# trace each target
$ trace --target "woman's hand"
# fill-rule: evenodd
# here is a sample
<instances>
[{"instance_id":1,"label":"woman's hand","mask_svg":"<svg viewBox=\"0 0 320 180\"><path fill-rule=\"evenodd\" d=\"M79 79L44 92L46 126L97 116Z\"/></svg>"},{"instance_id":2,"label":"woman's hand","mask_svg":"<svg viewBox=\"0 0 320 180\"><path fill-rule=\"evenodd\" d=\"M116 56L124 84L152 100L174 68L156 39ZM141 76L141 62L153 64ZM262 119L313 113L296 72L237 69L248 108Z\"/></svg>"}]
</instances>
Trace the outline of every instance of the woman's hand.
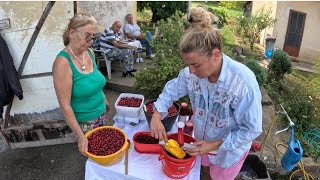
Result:
<instances>
[{"instance_id":1,"label":"woman's hand","mask_svg":"<svg viewBox=\"0 0 320 180\"><path fill-rule=\"evenodd\" d=\"M194 142L191 144L199 147L195 148L184 148L188 154L193 156L198 155L204 154L208 153L212 151L218 150L220 145L222 144L222 140L217 140L219 141L200 141Z\"/></svg>"},{"instance_id":2,"label":"woman's hand","mask_svg":"<svg viewBox=\"0 0 320 180\"><path fill-rule=\"evenodd\" d=\"M88 148L88 141L87 137L83 134L79 136L77 136L78 138L78 147L79 151L82 155L87 156L85 153L86 150L87 152Z\"/></svg>"},{"instance_id":3,"label":"woman's hand","mask_svg":"<svg viewBox=\"0 0 320 180\"><path fill-rule=\"evenodd\" d=\"M155 138L160 140L164 140L166 142L168 141L167 136L167 134L161 120L161 114L158 112L156 111L155 110L150 123L151 136Z\"/></svg>"}]
</instances>

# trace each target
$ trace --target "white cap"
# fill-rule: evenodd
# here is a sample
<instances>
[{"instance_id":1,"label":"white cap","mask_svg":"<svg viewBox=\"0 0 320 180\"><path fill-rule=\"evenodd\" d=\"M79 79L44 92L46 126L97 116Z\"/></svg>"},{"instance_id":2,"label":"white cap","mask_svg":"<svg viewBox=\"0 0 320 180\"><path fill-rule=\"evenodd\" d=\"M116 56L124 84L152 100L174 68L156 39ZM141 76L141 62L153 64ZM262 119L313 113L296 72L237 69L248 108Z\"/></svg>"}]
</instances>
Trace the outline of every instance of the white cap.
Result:
<instances>
[{"instance_id":1,"label":"white cap","mask_svg":"<svg viewBox=\"0 0 320 180\"><path fill-rule=\"evenodd\" d=\"M178 129L179 128L184 128L185 124L186 123L179 121L181 122L177 122Z\"/></svg>"}]
</instances>

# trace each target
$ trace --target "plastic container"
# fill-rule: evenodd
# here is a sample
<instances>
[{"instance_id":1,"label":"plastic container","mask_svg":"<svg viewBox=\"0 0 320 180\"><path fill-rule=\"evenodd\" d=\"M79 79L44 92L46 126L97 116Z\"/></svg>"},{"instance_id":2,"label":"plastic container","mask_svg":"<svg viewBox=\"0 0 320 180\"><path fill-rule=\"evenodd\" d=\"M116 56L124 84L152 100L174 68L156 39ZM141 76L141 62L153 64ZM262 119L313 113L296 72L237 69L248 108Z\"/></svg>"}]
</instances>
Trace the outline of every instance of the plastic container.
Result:
<instances>
[{"instance_id":1,"label":"plastic container","mask_svg":"<svg viewBox=\"0 0 320 180\"><path fill-rule=\"evenodd\" d=\"M140 118L143 113L143 108L144 96L140 94L122 93L121 93L117 99L115 103L115 107L117 114L117 116L121 117L125 116L126 120L128 120L131 122L138 123ZM140 106L138 107L132 107L118 106L118 104L121 98L124 98L122 97L127 97L131 98L132 97L142 99L142 102Z\"/></svg>"},{"instance_id":2,"label":"plastic container","mask_svg":"<svg viewBox=\"0 0 320 180\"><path fill-rule=\"evenodd\" d=\"M102 126L100 127L99 127L87 132L85 135L87 138L89 137L96 132L103 129L115 129L121 132L124 136L125 140L124 144L121 149L114 153L110 155L104 156L100 156L94 155L88 152L89 151L84 152L88 155L88 157L97 163L101 165L109 166L118 163L122 158L128 146L128 143L126 134L120 129L116 127L110 126Z\"/></svg>"},{"instance_id":3,"label":"plastic container","mask_svg":"<svg viewBox=\"0 0 320 180\"><path fill-rule=\"evenodd\" d=\"M193 117L193 112L192 107L189 112L189 117L187 121L185 122L185 126L183 130L183 132L191 136L193 135L193 125L194 127L193 121L194 115Z\"/></svg>"},{"instance_id":4,"label":"plastic container","mask_svg":"<svg viewBox=\"0 0 320 180\"><path fill-rule=\"evenodd\" d=\"M184 144L184 138L183 129L185 125L185 123L183 122L177 122L178 130L178 132L177 141L181 148Z\"/></svg>"},{"instance_id":5,"label":"plastic container","mask_svg":"<svg viewBox=\"0 0 320 180\"><path fill-rule=\"evenodd\" d=\"M267 168L263 161L255 154L251 154L249 153L245 160L243 165L240 171L236 177L235 180L271 180L271 178L270 176Z\"/></svg>"},{"instance_id":6,"label":"plastic container","mask_svg":"<svg viewBox=\"0 0 320 180\"><path fill-rule=\"evenodd\" d=\"M196 158L196 156L188 156L188 155L183 159L178 159L173 157L163 148L162 147L161 151L161 155L157 158L162 161L163 168L162 166L162 168L165 175L171 178L175 179L179 179L183 178L189 174L190 170L194 167ZM197 141L194 138L186 134L182 134L184 135L184 142L188 143ZM172 139L177 140L178 138L178 132L174 134L168 135L168 139Z\"/></svg>"},{"instance_id":7,"label":"plastic container","mask_svg":"<svg viewBox=\"0 0 320 180\"><path fill-rule=\"evenodd\" d=\"M301 159L303 154L303 150L299 140L294 138L294 128L292 128L291 131L291 135L288 147L281 159L281 164L284 169L289 172L293 170L293 169L296 165Z\"/></svg>"},{"instance_id":8,"label":"plastic container","mask_svg":"<svg viewBox=\"0 0 320 180\"><path fill-rule=\"evenodd\" d=\"M180 107L178 103L174 102L174 105L178 108L178 112L174 115L169 117L168 116L163 119L162 122L165 128L166 132L168 132L172 129L173 125L175 122L180 111ZM153 115L149 115L146 111L147 110L143 108L144 113L149 125L150 128L150 123L152 116ZM149 105L148 104L156 101L156 99L152 99L145 103L145 106Z\"/></svg>"},{"instance_id":9,"label":"plastic container","mask_svg":"<svg viewBox=\"0 0 320 180\"><path fill-rule=\"evenodd\" d=\"M135 150L140 153L155 154L160 154L162 148L161 145L157 144L145 144L136 142L136 140L135 140L138 135L143 134L151 136L151 133L149 132L138 132L133 136L134 146Z\"/></svg>"},{"instance_id":10,"label":"plastic container","mask_svg":"<svg viewBox=\"0 0 320 180\"><path fill-rule=\"evenodd\" d=\"M188 112L187 108L188 104L185 102L183 102L180 104L181 108L179 115L178 121L181 122L185 122L187 119L188 114L187 110Z\"/></svg>"}]
</instances>

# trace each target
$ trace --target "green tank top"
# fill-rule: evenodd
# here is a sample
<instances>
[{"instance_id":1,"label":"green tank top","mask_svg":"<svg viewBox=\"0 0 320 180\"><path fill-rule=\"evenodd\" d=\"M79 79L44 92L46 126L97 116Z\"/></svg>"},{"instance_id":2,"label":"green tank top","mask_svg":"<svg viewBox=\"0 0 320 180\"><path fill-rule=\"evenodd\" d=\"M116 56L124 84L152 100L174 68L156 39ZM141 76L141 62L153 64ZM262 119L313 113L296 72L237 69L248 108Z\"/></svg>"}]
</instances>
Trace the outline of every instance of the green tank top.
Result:
<instances>
[{"instance_id":1,"label":"green tank top","mask_svg":"<svg viewBox=\"0 0 320 180\"><path fill-rule=\"evenodd\" d=\"M82 122L86 121L91 120L100 116L105 112L106 106L104 95L103 88L106 83L106 79L97 68L96 64L90 50L88 50L88 54L89 54L92 60L93 64L93 72L89 74L83 74L78 71L75 66L68 53L62 50L57 56L62 56L66 58L69 62L71 70L73 75L72 77L73 85L72 83L71 102L71 106L74 112L76 118L78 122Z\"/></svg>"}]
</instances>

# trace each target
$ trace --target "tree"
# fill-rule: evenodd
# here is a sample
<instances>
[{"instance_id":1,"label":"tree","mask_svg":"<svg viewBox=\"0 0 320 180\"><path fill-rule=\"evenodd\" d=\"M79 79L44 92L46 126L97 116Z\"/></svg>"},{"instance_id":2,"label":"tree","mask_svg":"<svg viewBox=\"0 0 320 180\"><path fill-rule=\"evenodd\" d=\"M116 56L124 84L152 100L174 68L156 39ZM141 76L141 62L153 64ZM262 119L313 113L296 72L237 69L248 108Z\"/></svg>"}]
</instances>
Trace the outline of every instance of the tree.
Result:
<instances>
[{"instance_id":1,"label":"tree","mask_svg":"<svg viewBox=\"0 0 320 180\"><path fill-rule=\"evenodd\" d=\"M138 1L137 6L138 11L142 11L146 8L150 8L152 12L152 22L156 23L158 21L162 19L165 19L176 13L178 11L183 12L181 13L186 13L188 9L188 1Z\"/></svg>"},{"instance_id":2,"label":"tree","mask_svg":"<svg viewBox=\"0 0 320 180\"><path fill-rule=\"evenodd\" d=\"M241 35L244 40L249 42L250 45L250 49L253 50L254 43L256 42L262 30L273 26L276 20L272 17L272 13L271 9L265 10L264 6L258 10L257 11L256 13L249 17L244 16L238 17L237 18L238 23L236 31Z\"/></svg>"}]
</instances>

